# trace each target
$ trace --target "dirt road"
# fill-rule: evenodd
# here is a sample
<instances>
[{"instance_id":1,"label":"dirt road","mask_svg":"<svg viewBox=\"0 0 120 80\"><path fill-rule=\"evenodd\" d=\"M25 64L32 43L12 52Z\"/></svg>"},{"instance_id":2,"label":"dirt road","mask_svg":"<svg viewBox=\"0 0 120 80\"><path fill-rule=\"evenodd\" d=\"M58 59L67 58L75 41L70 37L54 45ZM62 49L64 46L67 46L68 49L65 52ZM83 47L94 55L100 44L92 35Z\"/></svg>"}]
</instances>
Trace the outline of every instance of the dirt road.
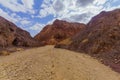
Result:
<instances>
[{"instance_id":1,"label":"dirt road","mask_svg":"<svg viewBox=\"0 0 120 80\"><path fill-rule=\"evenodd\" d=\"M46 46L44 47L36 48L19 52L16 52L12 54L9 56L1 56L0 59L0 80L120 80L120 74L117 73L113 71L109 68L105 66L96 60L84 54L81 54L74 52L62 49L56 49L52 47L54 46Z\"/></svg>"}]
</instances>

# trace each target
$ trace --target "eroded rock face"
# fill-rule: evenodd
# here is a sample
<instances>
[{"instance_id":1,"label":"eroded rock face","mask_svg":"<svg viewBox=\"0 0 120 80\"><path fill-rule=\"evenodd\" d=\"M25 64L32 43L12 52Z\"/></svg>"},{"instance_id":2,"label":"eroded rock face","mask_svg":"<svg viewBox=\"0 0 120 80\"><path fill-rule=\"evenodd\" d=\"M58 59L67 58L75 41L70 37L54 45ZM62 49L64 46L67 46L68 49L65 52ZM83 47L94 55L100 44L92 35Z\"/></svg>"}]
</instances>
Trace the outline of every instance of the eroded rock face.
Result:
<instances>
[{"instance_id":1,"label":"eroded rock face","mask_svg":"<svg viewBox=\"0 0 120 80\"><path fill-rule=\"evenodd\" d=\"M35 39L39 41L41 41L47 45L54 45L61 41L70 37L74 35L84 28L86 26L84 24L78 23L70 23L65 21L59 20L55 20L53 24L51 25L49 25L45 26L41 32L35 36Z\"/></svg>"},{"instance_id":2,"label":"eroded rock face","mask_svg":"<svg viewBox=\"0 0 120 80\"><path fill-rule=\"evenodd\" d=\"M34 40L27 31L23 30L19 28L14 24L10 22L2 17L0 17L0 47L15 46L37 46L39 43Z\"/></svg>"},{"instance_id":3,"label":"eroded rock face","mask_svg":"<svg viewBox=\"0 0 120 80\"><path fill-rule=\"evenodd\" d=\"M84 52L96 57L102 60L103 62L104 63L111 66L111 67L115 69L115 70L120 72L120 66L119 68L120 64L120 9L117 9L112 11L106 12L104 11L99 14L96 16L92 18L92 19L87 25L86 29L82 32L74 37L73 40L72 44L69 46L69 50L70 49L77 51Z\"/></svg>"},{"instance_id":4,"label":"eroded rock face","mask_svg":"<svg viewBox=\"0 0 120 80\"><path fill-rule=\"evenodd\" d=\"M112 52L110 51L115 50L120 49L120 48L117 47L120 47L120 34L119 36L120 32L120 9L117 9L117 10L106 12L102 12L98 15L92 18L92 19L87 25L86 29L84 31L73 38L73 43L70 45L77 48L76 49L82 50L88 53L99 53L103 52L102 53L107 51L108 52Z\"/></svg>"}]
</instances>

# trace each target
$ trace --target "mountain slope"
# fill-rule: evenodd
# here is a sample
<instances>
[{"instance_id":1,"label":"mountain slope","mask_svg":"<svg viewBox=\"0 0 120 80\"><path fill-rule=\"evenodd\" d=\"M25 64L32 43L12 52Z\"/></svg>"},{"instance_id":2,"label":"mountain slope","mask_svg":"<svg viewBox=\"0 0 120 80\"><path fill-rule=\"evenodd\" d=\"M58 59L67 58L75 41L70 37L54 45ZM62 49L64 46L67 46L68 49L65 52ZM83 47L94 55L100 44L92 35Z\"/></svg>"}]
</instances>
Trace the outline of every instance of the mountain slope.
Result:
<instances>
[{"instance_id":1,"label":"mountain slope","mask_svg":"<svg viewBox=\"0 0 120 80\"><path fill-rule=\"evenodd\" d=\"M84 54L78 54L78 53L62 49L56 49L52 47L54 46L46 46L44 47L36 48L24 51L14 53L9 56L4 57L0 57L0 80L120 80L120 74L117 73L113 71L108 67L107 67L100 63L96 60Z\"/></svg>"},{"instance_id":2,"label":"mountain slope","mask_svg":"<svg viewBox=\"0 0 120 80\"><path fill-rule=\"evenodd\" d=\"M91 20L87 25L86 30L85 28L82 32L78 34L74 37L73 37L71 45L70 44L69 49L76 51L87 53L98 58L99 59L104 63L107 65L111 66L113 69L119 72L120 72L120 9L116 9L116 10L106 12L104 11L99 14L91 19Z\"/></svg>"},{"instance_id":3,"label":"mountain slope","mask_svg":"<svg viewBox=\"0 0 120 80\"><path fill-rule=\"evenodd\" d=\"M16 25L11 22L0 16L0 47L16 46L37 46L39 43L33 39L27 31L23 30L22 29L17 27Z\"/></svg>"},{"instance_id":4,"label":"mountain slope","mask_svg":"<svg viewBox=\"0 0 120 80\"><path fill-rule=\"evenodd\" d=\"M74 35L80 31L85 27L85 25L80 23L70 23L65 21L59 20L55 20L53 24L52 25L48 25L44 27L42 31L35 36L35 39L46 44L47 45L51 44L54 45L59 42Z\"/></svg>"}]
</instances>

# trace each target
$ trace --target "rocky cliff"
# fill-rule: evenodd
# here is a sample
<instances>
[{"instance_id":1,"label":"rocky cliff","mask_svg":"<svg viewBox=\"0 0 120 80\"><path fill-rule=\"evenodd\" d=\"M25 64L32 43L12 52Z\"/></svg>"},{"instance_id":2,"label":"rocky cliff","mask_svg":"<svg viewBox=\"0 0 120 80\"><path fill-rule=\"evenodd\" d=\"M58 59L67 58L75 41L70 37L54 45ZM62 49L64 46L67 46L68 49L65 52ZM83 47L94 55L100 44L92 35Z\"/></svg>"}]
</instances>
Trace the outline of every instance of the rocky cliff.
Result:
<instances>
[{"instance_id":1,"label":"rocky cliff","mask_svg":"<svg viewBox=\"0 0 120 80\"><path fill-rule=\"evenodd\" d=\"M0 17L0 47L16 46L22 46L27 47L27 46L31 47L33 46L37 46L40 44L38 42L33 39L27 31L23 30L20 28L16 26L16 25L2 17Z\"/></svg>"},{"instance_id":2,"label":"rocky cliff","mask_svg":"<svg viewBox=\"0 0 120 80\"><path fill-rule=\"evenodd\" d=\"M84 28L86 26L84 24L78 23L72 23L60 20L55 20L52 25L48 25L44 27L42 31L35 36L35 39L46 44L47 45L54 45L61 41L70 37L74 35Z\"/></svg>"},{"instance_id":3,"label":"rocky cliff","mask_svg":"<svg viewBox=\"0 0 120 80\"><path fill-rule=\"evenodd\" d=\"M120 72L120 66L119 68L120 64L120 9L116 9L116 10L106 12L104 11L99 14L91 19L91 20L87 25L86 29L85 29L80 33L73 37L72 42L69 46L69 49L82 52L87 53L98 58L104 63L110 66L116 70Z\"/></svg>"}]
</instances>

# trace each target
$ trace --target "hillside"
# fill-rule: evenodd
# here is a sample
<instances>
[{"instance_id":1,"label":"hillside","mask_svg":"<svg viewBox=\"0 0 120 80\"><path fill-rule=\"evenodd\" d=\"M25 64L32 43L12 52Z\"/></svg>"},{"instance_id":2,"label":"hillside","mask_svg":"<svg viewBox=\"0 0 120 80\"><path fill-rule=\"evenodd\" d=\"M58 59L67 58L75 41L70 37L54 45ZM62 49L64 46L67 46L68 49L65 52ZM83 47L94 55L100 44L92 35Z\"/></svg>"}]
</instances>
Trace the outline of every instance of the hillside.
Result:
<instances>
[{"instance_id":1,"label":"hillside","mask_svg":"<svg viewBox=\"0 0 120 80\"><path fill-rule=\"evenodd\" d=\"M36 41L35 41L27 31L23 30L22 29L18 27L14 24L11 22L0 16L0 47L16 46L22 46L26 47L30 46L29 47L33 46L37 46L40 44Z\"/></svg>"},{"instance_id":2,"label":"hillside","mask_svg":"<svg viewBox=\"0 0 120 80\"><path fill-rule=\"evenodd\" d=\"M85 29L85 24L79 23L72 23L60 20L58 20L58 19L54 21L52 25L48 25L43 28L43 30L34 37L37 41L39 41L47 45L54 45L63 40L69 38L73 36L77 33L80 32L84 27Z\"/></svg>"},{"instance_id":3,"label":"hillside","mask_svg":"<svg viewBox=\"0 0 120 80\"><path fill-rule=\"evenodd\" d=\"M92 56L97 58L105 64L111 67L116 71L120 72L120 9L116 9L116 10L106 12L104 11L92 18L90 22L87 25L86 29L85 29L80 33L73 37L71 43L67 48L71 50L82 52L86 53Z\"/></svg>"}]
</instances>

